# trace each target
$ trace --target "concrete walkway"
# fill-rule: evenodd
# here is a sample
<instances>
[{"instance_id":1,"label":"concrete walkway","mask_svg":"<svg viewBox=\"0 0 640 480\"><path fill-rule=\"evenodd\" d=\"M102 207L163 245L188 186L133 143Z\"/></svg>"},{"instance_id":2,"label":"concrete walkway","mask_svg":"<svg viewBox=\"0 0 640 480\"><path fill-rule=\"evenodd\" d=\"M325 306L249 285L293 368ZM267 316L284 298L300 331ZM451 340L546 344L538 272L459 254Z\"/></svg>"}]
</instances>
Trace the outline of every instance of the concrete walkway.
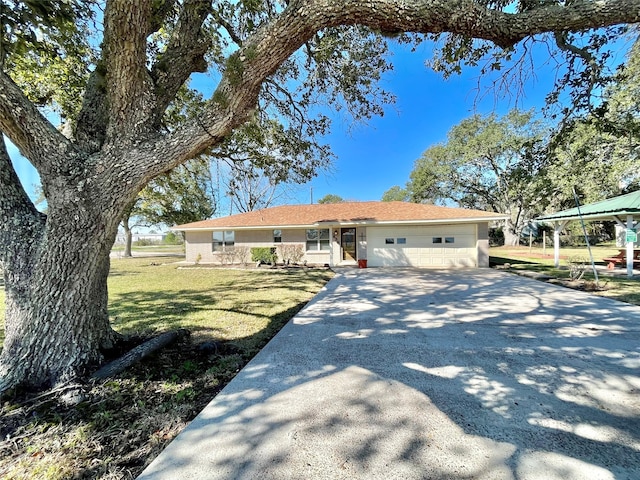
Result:
<instances>
[{"instance_id":1,"label":"concrete walkway","mask_svg":"<svg viewBox=\"0 0 640 480\"><path fill-rule=\"evenodd\" d=\"M640 308L493 270L438 271L401 269L343 270L238 375L138 478L145 479L510 479L578 480L640 479Z\"/></svg>"}]
</instances>

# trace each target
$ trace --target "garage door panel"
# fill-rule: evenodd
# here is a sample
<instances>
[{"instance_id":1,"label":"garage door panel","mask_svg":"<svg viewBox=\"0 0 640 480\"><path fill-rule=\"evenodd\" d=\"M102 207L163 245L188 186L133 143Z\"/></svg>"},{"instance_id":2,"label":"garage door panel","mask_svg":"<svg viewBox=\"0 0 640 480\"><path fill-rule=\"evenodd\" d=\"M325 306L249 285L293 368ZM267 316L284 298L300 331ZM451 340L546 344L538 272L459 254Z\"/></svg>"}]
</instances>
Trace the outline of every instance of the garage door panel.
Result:
<instances>
[{"instance_id":1,"label":"garage door panel","mask_svg":"<svg viewBox=\"0 0 640 480\"><path fill-rule=\"evenodd\" d=\"M476 266L476 244L475 225L444 225L446 226L420 227L411 226L399 227L369 227L367 231L368 261L371 266L405 266L447 268ZM453 238L455 243L445 243L447 238ZM405 243L397 243L399 238L405 239ZM441 243L434 243L434 238L441 239ZM393 239L393 244L386 243L386 239Z\"/></svg>"}]
</instances>

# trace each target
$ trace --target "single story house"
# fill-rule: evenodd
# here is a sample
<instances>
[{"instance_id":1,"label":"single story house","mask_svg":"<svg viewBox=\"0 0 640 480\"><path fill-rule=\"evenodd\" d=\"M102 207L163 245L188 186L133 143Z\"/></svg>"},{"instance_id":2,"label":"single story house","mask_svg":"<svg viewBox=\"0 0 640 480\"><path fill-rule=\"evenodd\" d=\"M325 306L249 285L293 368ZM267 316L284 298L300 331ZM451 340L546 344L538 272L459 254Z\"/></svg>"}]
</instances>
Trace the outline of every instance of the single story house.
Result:
<instances>
[{"instance_id":1,"label":"single story house","mask_svg":"<svg viewBox=\"0 0 640 480\"><path fill-rule=\"evenodd\" d=\"M175 226L172 230L184 232L185 240L186 260L195 263L224 263L225 253L238 249L245 252L254 247L275 247L281 261L284 257L277 251L288 245L297 248L301 256L300 260L312 264L323 264L334 266L353 264L365 260L371 267L405 266L442 268L461 267L489 267L489 247L488 236L489 222L504 220L505 215L483 211L404 202L343 202L345 203L277 206L260 210Z\"/></svg>"}]
</instances>

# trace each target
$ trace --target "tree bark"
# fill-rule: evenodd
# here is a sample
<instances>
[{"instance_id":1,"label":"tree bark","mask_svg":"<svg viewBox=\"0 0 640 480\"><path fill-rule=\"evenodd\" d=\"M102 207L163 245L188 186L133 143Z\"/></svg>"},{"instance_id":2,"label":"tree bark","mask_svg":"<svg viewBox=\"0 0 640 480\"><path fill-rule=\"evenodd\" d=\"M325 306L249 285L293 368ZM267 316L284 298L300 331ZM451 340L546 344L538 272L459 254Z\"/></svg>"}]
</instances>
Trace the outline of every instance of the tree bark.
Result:
<instances>
[{"instance_id":1,"label":"tree bark","mask_svg":"<svg viewBox=\"0 0 640 480\"><path fill-rule=\"evenodd\" d=\"M7 280L7 326L4 346L0 359L0 393L15 386L34 387L52 386L56 382L67 380L86 373L86 368L100 363L102 359L101 350L111 347L117 335L110 327L107 309L107 277L109 269L109 252L117 227L117 220L106 226L104 217L87 215L84 221L80 221L79 215L59 215L54 205L40 239L30 240L24 237L20 239L26 251L32 252L32 256L28 261L34 265L27 275ZM25 261L20 258L11 258L6 261L9 271L16 269L16 261Z\"/></svg>"},{"instance_id":2,"label":"tree bark","mask_svg":"<svg viewBox=\"0 0 640 480\"><path fill-rule=\"evenodd\" d=\"M511 219L506 219L503 230L505 242L505 246L515 246L519 245L519 234L514 223Z\"/></svg>"}]
</instances>

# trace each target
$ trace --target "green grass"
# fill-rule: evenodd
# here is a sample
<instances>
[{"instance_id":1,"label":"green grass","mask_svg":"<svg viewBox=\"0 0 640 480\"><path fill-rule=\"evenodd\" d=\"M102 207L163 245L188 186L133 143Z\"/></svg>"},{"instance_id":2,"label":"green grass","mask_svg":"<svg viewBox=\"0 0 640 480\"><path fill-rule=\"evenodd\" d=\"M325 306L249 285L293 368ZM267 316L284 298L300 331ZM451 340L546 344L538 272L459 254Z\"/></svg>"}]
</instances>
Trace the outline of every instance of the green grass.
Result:
<instances>
[{"instance_id":1,"label":"green grass","mask_svg":"<svg viewBox=\"0 0 640 480\"><path fill-rule=\"evenodd\" d=\"M205 339L233 340L252 350L267 336L272 334L271 329L281 327L284 321L292 317L331 277L332 273L326 270L302 269L272 270L266 268L261 270L177 268L175 263L161 264L174 261L167 258L112 259L112 270L109 280L110 311L114 328L124 334L144 334L178 328L185 328L191 331L194 337Z\"/></svg>"},{"instance_id":2,"label":"green grass","mask_svg":"<svg viewBox=\"0 0 640 480\"><path fill-rule=\"evenodd\" d=\"M545 274L560 279L569 279L569 272L567 268L568 260L574 258L581 258L589 262L589 253L586 247L561 247L560 252L561 257L559 270L554 267L553 248L547 248L544 256L542 248L514 247L491 247L490 252L490 262L492 266L509 264L512 270L517 271L527 270ZM640 276L630 279L625 276L612 276L605 272L599 271L599 283L604 289L591 292L592 294L610 298L632 304L640 305ZM620 250L613 245L600 245L590 248L596 265L604 265L602 259L617 254ZM587 282L593 282L595 278L589 267L583 279ZM618 267L616 272L624 272L624 270Z\"/></svg>"},{"instance_id":3,"label":"green grass","mask_svg":"<svg viewBox=\"0 0 640 480\"><path fill-rule=\"evenodd\" d=\"M173 257L136 257L125 259L112 259L109 280L109 309L114 329L126 335L146 335L177 328L185 328L193 332L195 338L239 341L244 348L255 351L258 345L298 311L328 280L332 274L326 270L302 269L277 270L185 269L178 269ZM4 286L0 291L0 345L4 338Z\"/></svg>"},{"instance_id":4,"label":"green grass","mask_svg":"<svg viewBox=\"0 0 640 480\"><path fill-rule=\"evenodd\" d=\"M134 257L136 253L156 253L179 254L184 255L184 244L178 245L159 244L159 245L138 246L134 245L132 247L132 252ZM113 246L112 251L117 254L124 252L124 245L120 244Z\"/></svg>"}]
</instances>

